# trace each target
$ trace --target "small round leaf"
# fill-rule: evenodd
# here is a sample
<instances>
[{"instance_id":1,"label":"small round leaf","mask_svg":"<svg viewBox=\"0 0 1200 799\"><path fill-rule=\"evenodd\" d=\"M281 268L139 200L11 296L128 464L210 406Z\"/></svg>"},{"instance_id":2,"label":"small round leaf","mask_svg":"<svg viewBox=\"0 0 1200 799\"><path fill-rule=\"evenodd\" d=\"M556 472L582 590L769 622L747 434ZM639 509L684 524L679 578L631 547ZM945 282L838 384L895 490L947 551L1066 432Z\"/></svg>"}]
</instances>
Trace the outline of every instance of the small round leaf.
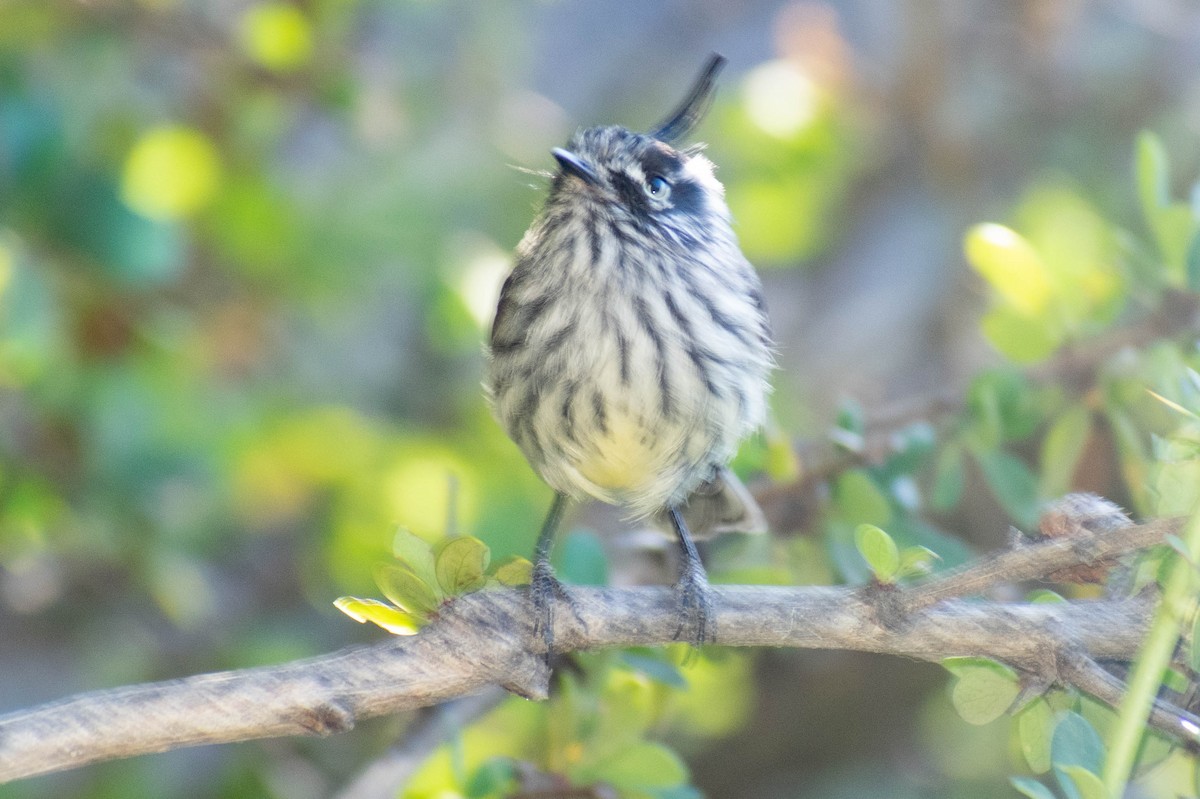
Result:
<instances>
[{"instance_id":1,"label":"small round leaf","mask_svg":"<svg viewBox=\"0 0 1200 799\"><path fill-rule=\"evenodd\" d=\"M490 558L490 549L480 540L474 537L464 536L451 539L442 546L436 556L435 568L438 582L445 593L452 596L470 592L482 588L485 583L485 574Z\"/></svg>"},{"instance_id":2,"label":"small round leaf","mask_svg":"<svg viewBox=\"0 0 1200 799\"><path fill-rule=\"evenodd\" d=\"M855 543L859 552L866 561L877 580L884 583L893 582L900 567L900 553L894 540L882 528L869 524L860 524L855 531Z\"/></svg>"},{"instance_id":3,"label":"small round leaf","mask_svg":"<svg viewBox=\"0 0 1200 799\"><path fill-rule=\"evenodd\" d=\"M960 717L972 725L984 725L998 718L1011 708L1020 691L1020 683L1013 671L1002 664L982 658L947 658L942 664L957 677L951 693L951 700Z\"/></svg>"}]
</instances>

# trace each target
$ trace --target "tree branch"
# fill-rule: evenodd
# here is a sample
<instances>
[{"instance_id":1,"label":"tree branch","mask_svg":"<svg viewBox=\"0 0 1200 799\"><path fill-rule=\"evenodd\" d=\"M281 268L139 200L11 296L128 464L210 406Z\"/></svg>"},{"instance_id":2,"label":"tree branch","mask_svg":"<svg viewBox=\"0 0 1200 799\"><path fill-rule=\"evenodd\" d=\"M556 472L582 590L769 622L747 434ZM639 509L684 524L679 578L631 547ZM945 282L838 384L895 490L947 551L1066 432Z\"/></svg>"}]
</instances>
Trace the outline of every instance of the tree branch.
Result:
<instances>
[{"instance_id":1,"label":"tree branch","mask_svg":"<svg viewBox=\"0 0 1200 799\"><path fill-rule=\"evenodd\" d=\"M1168 534L1178 534L1184 520L1176 518L1156 520L1145 524L1125 527L1122 535L1107 535L1086 531L1072 536L1046 539L1034 545L1021 545L1009 550L988 554L956 569L943 572L917 586L901 593L902 612L910 612L931 606L944 599L978 594L1000 582L1019 582L1036 579L1076 565L1090 565L1114 560L1122 555L1161 543Z\"/></svg>"},{"instance_id":2,"label":"tree branch","mask_svg":"<svg viewBox=\"0 0 1200 799\"><path fill-rule=\"evenodd\" d=\"M351 729L359 719L437 703L498 684L525 697L541 699L547 695L549 672L538 650L525 593L517 590L488 590L461 597L443 608L437 620L419 634L279 666L220 673L90 693L0 717L0 782L107 760L192 745L301 734L326 735ZM946 598L953 592L965 597L1001 580L1033 578L1101 556L1110 558L1159 542L1175 523L1157 522L1086 536L1086 543L1058 537L994 556L911 589L892 589L903 615L880 614L880 588L723 586L712 589L716 640L723 645L856 650L899 655L935 662L950 656L984 656L1008 663L1042 686L1081 680L1107 702L1114 692L1083 670L1061 668L1079 653L1090 660L1128 661L1136 655L1154 605L1150 597L1043 604L1012 604ZM670 644L678 629L677 596L667 587L610 589L571 587L574 614L565 604L556 615L555 642L561 650ZM1175 716L1156 719L1161 729L1194 743L1199 739Z\"/></svg>"}]
</instances>

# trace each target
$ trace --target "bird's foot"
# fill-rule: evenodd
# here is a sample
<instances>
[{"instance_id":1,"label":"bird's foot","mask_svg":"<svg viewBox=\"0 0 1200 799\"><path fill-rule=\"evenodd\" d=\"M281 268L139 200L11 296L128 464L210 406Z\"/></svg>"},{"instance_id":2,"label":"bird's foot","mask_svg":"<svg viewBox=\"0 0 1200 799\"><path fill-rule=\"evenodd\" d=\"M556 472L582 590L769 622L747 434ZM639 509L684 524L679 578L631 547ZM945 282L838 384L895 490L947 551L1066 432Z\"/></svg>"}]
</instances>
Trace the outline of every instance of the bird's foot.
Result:
<instances>
[{"instance_id":1,"label":"bird's foot","mask_svg":"<svg viewBox=\"0 0 1200 799\"><path fill-rule=\"evenodd\" d=\"M579 616L574 601L563 584L554 576L553 570L548 561L538 561L534 567L529 588L529 595L533 605L534 623L534 636L542 640L545 650L545 658L548 664L554 654L554 620L556 605L559 600L563 600L578 620Z\"/></svg>"},{"instance_id":2,"label":"bird's foot","mask_svg":"<svg viewBox=\"0 0 1200 799\"><path fill-rule=\"evenodd\" d=\"M687 569L675 585L680 623L674 635L675 640L685 640L696 648L716 642L715 627L712 622L712 608L711 591L706 577L702 569ZM689 632L685 639L685 631Z\"/></svg>"}]
</instances>

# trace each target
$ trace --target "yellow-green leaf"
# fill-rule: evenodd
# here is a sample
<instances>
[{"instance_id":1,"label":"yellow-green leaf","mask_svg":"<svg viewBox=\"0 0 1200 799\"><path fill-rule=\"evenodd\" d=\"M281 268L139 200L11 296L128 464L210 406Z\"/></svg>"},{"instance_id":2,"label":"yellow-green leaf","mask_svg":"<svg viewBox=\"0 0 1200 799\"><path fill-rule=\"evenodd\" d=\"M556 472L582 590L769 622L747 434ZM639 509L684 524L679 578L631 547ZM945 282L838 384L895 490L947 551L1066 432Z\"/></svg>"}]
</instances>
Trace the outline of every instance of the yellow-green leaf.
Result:
<instances>
[{"instance_id":1,"label":"yellow-green leaf","mask_svg":"<svg viewBox=\"0 0 1200 799\"><path fill-rule=\"evenodd\" d=\"M440 593L435 566L433 550L428 542L404 528L399 528L394 535L392 548L394 557L403 564L413 571L413 573L431 587L438 596L439 601L444 598Z\"/></svg>"},{"instance_id":2,"label":"yellow-green leaf","mask_svg":"<svg viewBox=\"0 0 1200 799\"><path fill-rule=\"evenodd\" d=\"M1055 724L1054 713L1045 699L1039 697L1028 704L1016 717L1018 738L1022 752L1031 770L1037 774L1047 773L1051 766L1051 739Z\"/></svg>"},{"instance_id":3,"label":"yellow-green leaf","mask_svg":"<svg viewBox=\"0 0 1200 799\"><path fill-rule=\"evenodd\" d=\"M407 567L381 563L374 567L374 576L377 584L386 598L399 608L420 617L427 617L438 608L439 600L433 588Z\"/></svg>"},{"instance_id":4,"label":"yellow-green leaf","mask_svg":"<svg viewBox=\"0 0 1200 799\"><path fill-rule=\"evenodd\" d=\"M465 536L451 539L444 544L437 553L435 566L438 582L446 595L456 595L480 589L485 583L485 574L490 558L490 549L480 540L474 537Z\"/></svg>"},{"instance_id":5,"label":"yellow-green leaf","mask_svg":"<svg viewBox=\"0 0 1200 799\"><path fill-rule=\"evenodd\" d=\"M899 564L897 574L901 577L913 577L925 575L932 571L936 562L942 559L937 553L927 547L916 545L905 548L900 554Z\"/></svg>"},{"instance_id":6,"label":"yellow-green leaf","mask_svg":"<svg viewBox=\"0 0 1200 799\"><path fill-rule=\"evenodd\" d=\"M530 584L532 576L532 562L520 556L512 556L500 565L495 571L494 576L501 584L509 586L518 586Z\"/></svg>"},{"instance_id":7,"label":"yellow-green leaf","mask_svg":"<svg viewBox=\"0 0 1200 799\"><path fill-rule=\"evenodd\" d=\"M335 600L334 605L349 617L361 623L370 622L396 635L412 635L417 633L422 625L421 621L412 614L376 600L345 596Z\"/></svg>"},{"instance_id":8,"label":"yellow-green leaf","mask_svg":"<svg viewBox=\"0 0 1200 799\"><path fill-rule=\"evenodd\" d=\"M1052 295L1052 283L1041 257L1025 239L1010 228L992 222L974 226L967 234L965 241L965 254L971 265L1009 305L1025 317L1038 317L1048 308Z\"/></svg>"},{"instance_id":9,"label":"yellow-green leaf","mask_svg":"<svg viewBox=\"0 0 1200 799\"><path fill-rule=\"evenodd\" d=\"M895 541L882 528L869 524L860 524L855 531L855 543L858 550L870 567L877 580L886 583L893 582L900 565L900 554Z\"/></svg>"},{"instance_id":10,"label":"yellow-green leaf","mask_svg":"<svg viewBox=\"0 0 1200 799\"><path fill-rule=\"evenodd\" d=\"M951 700L958 714L970 724L984 725L1000 717L1010 708L1020 692L1020 684L1014 672L1007 666L987 659L977 658L956 657L943 660L943 666L957 676L951 694Z\"/></svg>"},{"instance_id":11,"label":"yellow-green leaf","mask_svg":"<svg viewBox=\"0 0 1200 799\"><path fill-rule=\"evenodd\" d=\"M1065 765L1055 767L1072 782L1080 799L1109 799L1108 792L1099 776L1085 768L1077 765Z\"/></svg>"}]
</instances>

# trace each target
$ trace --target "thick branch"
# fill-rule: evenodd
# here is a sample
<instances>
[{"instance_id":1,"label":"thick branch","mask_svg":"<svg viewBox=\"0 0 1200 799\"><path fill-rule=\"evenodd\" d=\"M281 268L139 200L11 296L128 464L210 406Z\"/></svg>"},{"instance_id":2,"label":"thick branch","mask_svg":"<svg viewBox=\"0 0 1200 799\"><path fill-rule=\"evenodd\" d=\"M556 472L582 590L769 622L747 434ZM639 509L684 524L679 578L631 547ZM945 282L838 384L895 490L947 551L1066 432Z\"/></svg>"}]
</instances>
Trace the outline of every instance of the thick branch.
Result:
<instances>
[{"instance_id":1,"label":"thick branch","mask_svg":"<svg viewBox=\"0 0 1200 799\"><path fill-rule=\"evenodd\" d=\"M75 767L93 762L191 745L300 734L327 734L349 730L360 719L443 701L499 682L525 696L545 697L548 676L541 658L530 654L531 626L522 592L496 590L461 597L424 633L278 667L205 675L174 681L96 692L0 717L0 781ZM859 592L843 588L726 587L715 590L714 607L718 642L732 646L774 646L871 651L936 661L955 654L991 657L1035 673L1055 669L1054 657L1069 630L1069 643L1100 659L1131 659L1144 635L1150 604L1137 600L1025 605L955 601L914 614L900 630L871 622L873 607ZM565 649L671 643L678 628L676 598L669 588L613 589L573 588L578 618L561 612L555 641Z\"/></svg>"},{"instance_id":2,"label":"thick branch","mask_svg":"<svg viewBox=\"0 0 1200 799\"><path fill-rule=\"evenodd\" d=\"M421 634L275 667L204 675L174 681L95 692L0 717L0 782L105 760L193 745L297 734L325 735L350 729L360 719L433 704L499 684L525 697L544 698L550 676L537 647L524 591L495 589L458 598ZM1085 547L1062 538L1033 544L897 594L903 614L881 613L880 592L840 587L717 587L712 592L717 642L729 646L764 646L854 650L894 654L936 662L954 655L990 657L1007 663L1045 685L1070 679L1059 670L1074 652L1093 660L1128 661L1134 657L1145 632L1153 602L1147 598L1047 604L1019 604L941 599L950 588L969 594L1001 578L1029 578L1098 556L1111 557L1158 541L1172 526L1158 522L1087 537ZM669 587L613 589L571 588L575 614L564 605L556 615L555 645L563 650L670 643L678 631L677 598ZM909 609L903 599L910 592L918 599Z\"/></svg>"}]
</instances>

